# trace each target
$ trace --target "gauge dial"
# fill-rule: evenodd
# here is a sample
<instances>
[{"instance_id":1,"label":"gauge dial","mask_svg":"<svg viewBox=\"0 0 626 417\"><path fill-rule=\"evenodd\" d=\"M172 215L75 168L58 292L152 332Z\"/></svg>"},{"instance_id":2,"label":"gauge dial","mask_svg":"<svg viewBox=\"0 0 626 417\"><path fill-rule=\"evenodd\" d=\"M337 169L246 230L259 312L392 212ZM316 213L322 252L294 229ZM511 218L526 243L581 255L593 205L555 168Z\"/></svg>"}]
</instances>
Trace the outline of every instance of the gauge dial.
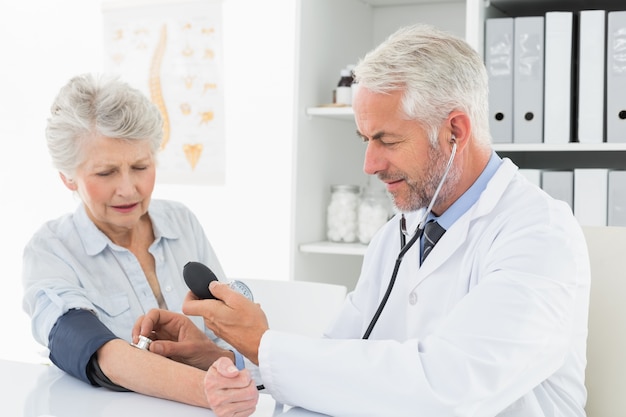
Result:
<instances>
[{"instance_id":1,"label":"gauge dial","mask_svg":"<svg viewBox=\"0 0 626 417\"><path fill-rule=\"evenodd\" d=\"M253 295L251 290L250 289L246 284L241 281L237 280L233 280L228 284L230 288L238 292L243 295L251 301L254 301Z\"/></svg>"}]
</instances>

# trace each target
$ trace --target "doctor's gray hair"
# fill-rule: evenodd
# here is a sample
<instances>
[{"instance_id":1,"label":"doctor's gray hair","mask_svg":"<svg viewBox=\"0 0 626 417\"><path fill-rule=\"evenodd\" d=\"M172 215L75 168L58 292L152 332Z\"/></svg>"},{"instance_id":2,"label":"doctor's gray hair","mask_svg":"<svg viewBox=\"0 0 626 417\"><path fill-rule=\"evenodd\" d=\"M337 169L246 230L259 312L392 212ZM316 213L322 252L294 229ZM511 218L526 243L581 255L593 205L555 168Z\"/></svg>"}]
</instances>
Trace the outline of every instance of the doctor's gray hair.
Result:
<instances>
[{"instance_id":1,"label":"doctor's gray hair","mask_svg":"<svg viewBox=\"0 0 626 417\"><path fill-rule=\"evenodd\" d=\"M82 163L82 146L85 141L102 136L126 140L149 140L153 156L158 152L163 136L163 119L159 110L144 94L116 77L108 76L98 76L91 74L84 74L73 77L60 90L51 107L51 114L47 121L46 134L48 148L54 167L68 177L73 176L77 167Z\"/></svg>"},{"instance_id":2,"label":"doctor's gray hair","mask_svg":"<svg viewBox=\"0 0 626 417\"><path fill-rule=\"evenodd\" d=\"M452 110L459 110L467 114L471 120L473 135L477 141L487 146L491 142L488 119L488 79L485 67L478 53L469 46L464 40L426 25L416 25L399 29L384 42L365 56L355 68L355 80L362 87L376 93L387 93L399 90L404 90L402 102L406 116L419 122L426 129L432 144L436 143L439 127Z\"/></svg>"}]
</instances>

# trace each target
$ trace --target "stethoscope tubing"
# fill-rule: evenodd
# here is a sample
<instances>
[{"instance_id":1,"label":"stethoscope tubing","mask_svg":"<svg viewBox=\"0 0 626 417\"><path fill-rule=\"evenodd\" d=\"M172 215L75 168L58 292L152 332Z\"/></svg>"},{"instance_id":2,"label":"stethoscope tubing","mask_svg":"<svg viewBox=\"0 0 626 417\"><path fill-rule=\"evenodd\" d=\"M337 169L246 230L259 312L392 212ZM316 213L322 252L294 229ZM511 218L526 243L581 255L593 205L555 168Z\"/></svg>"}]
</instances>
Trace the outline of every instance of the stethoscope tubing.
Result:
<instances>
[{"instance_id":1,"label":"stethoscope tubing","mask_svg":"<svg viewBox=\"0 0 626 417\"><path fill-rule=\"evenodd\" d=\"M399 269L403 258L406 253L422 236L424 232L424 227L419 227L411 239L404 245L405 236L401 229L401 237L402 247L396 259L393 272L385 293L367 329L362 338L363 339L368 339L382 312L388 300L396 280Z\"/></svg>"},{"instance_id":2,"label":"stethoscope tubing","mask_svg":"<svg viewBox=\"0 0 626 417\"><path fill-rule=\"evenodd\" d=\"M453 136L452 140L453 146L443 175L428 206L421 219L415 232L410 240L406 243L406 221L403 213L401 216L400 226L401 249L396 259L392 275L384 295L362 338L363 339L368 339L380 316L388 300L396 280L397 276L403 257L408 251L423 235L425 228L426 220L431 212L435 202L443 185L452 165L456 152L457 146Z\"/></svg>"}]
</instances>

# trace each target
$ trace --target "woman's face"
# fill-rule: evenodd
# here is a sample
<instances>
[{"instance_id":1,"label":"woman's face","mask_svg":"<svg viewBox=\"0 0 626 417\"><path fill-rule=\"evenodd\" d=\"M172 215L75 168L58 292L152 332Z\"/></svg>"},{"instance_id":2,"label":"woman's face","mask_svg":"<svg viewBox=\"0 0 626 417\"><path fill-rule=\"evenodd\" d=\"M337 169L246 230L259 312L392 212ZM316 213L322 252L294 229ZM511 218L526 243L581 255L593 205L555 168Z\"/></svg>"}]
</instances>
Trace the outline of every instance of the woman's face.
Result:
<instances>
[{"instance_id":1,"label":"woman's face","mask_svg":"<svg viewBox=\"0 0 626 417\"><path fill-rule=\"evenodd\" d=\"M65 186L79 194L86 208L88 215L98 228L110 237L117 234L123 234L133 229L147 212L154 187L156 170L154 157L148 140L130 141L99 136L83 142L82 156L83 162L78 166L74 178L70 180L62 176Z\"/></svg>"}]
</instances>

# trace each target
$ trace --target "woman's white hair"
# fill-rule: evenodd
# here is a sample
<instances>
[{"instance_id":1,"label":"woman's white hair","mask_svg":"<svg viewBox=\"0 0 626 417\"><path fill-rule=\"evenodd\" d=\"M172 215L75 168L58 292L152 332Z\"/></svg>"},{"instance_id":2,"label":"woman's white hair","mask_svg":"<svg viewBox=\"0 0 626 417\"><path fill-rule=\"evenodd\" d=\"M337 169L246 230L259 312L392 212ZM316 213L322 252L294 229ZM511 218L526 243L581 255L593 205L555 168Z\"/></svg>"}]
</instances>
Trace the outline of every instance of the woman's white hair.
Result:
<instances>
[{"instance_id":1,"label":"woman's white hair","mask_svg":"<svg viewBox=\"0 0 626 417\"><path fill-rule=\"evenodd\" d=\"M141 92L122 81L118 77L83 74L71 78L66 85L61 88L51 107L51 114L47 121L46 134L48 148L54 167L69 178L73 176L77 167L82 163L81 154L83 142L99 136L128 140L149 140L154 156L158 152L163 136L163 119L157 107Z\"/></svg>"}]
</instances>

